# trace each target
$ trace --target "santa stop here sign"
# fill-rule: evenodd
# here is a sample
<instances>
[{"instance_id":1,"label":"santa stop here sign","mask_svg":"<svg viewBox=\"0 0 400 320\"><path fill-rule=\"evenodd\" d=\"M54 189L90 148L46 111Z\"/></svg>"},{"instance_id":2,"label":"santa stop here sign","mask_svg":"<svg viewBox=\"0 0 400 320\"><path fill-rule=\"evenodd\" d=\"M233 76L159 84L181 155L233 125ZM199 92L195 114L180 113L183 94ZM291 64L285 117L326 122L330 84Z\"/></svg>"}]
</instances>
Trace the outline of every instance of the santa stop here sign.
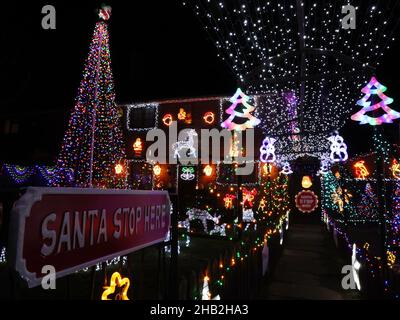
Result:
<instances>
[{"instance_id":1,"label":"santa stop here sign","mask_svg":"<svg viewBox=\"0 0 400 320\"><path fill-rule=\"evenodd\" d=\"M310 191L301 191L296 197L296 201L295 199L297 209L300 211L304 213L311 213L315 211L318 207L319 205L319 201L318 197L314 192Z\"/></svg>"}]
</instances>

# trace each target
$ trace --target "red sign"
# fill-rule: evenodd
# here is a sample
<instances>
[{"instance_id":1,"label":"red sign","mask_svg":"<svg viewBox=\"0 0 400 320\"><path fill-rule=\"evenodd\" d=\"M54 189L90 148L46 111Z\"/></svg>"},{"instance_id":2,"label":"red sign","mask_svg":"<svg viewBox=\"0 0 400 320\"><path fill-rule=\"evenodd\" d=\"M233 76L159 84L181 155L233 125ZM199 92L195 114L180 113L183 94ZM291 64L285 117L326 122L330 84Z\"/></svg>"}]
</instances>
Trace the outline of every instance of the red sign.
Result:
<instances>
[{"instance_id":1,"label":"red sign","mask_svg":"<svg viewBox=\"0 0 400 320\"><path fill-rule=\"evenodd\" d=\"M26 193L16 204L12 214L11 235L14 239L9 244L16 247L12 251L16 268L23 278L27 280L30 287L40 285L42 277L42 267L47 266L53 266L57 273L57 278L62 277L104 261L128 254L152 245L165 241L170 227L170 200L167 192L155 191L134 191L79 189L29 188Z\"/></svg>"},{"instance_id":2,"label":"red sign","mask_svg":"<svg viewBox=\"0 0 400 320\"><path fill-rule=\"evenodd\" d=\"M296 201L295 199L297 209L304 213L311 213L313 212L317 209L319 205L319 201L318 197L314 192L310 191L301 191L296 197Z\"/></svg>"}]
</instances>

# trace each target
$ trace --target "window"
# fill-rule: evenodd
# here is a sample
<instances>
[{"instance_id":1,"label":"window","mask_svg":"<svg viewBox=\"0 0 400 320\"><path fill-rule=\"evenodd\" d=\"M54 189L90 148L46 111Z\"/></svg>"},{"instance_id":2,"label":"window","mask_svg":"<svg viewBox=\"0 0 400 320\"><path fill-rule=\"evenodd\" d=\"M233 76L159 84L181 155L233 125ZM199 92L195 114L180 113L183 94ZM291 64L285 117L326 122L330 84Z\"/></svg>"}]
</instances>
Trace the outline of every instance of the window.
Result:
<instances>
[{"instance_id":1,"label":"window","mask_svg":"<svg viewBox=\"0 0 400 320\"><path fill-rule=\"evenodd\" d=\"M127 110L127 131L145 131L150 130L158 126L158 104L149 104L147 105L143 105L129 106Z\"/></svg>"}]
</instances>

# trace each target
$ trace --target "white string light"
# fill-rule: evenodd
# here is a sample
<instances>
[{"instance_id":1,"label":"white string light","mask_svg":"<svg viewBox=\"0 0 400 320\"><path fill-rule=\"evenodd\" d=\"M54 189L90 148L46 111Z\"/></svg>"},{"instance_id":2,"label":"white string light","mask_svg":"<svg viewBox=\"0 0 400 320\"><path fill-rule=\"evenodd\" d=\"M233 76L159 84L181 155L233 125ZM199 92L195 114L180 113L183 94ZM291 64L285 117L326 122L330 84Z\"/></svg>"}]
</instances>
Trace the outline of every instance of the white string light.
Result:
<instances>
[{"instance_id":1,"label":"white string light","mask_svg":"<svg viewBox=\"0 0 400 320\"><path fill-rule=\"evenodd\" d=\"M359 89L375 71L385 51L389 49L400 21L400 1L352 0L297 1L293 0L271 1L262 2L257 0L185 0L184 4L192 8L215 44L219 56L228 64L239 83L248 93L257 96L255 104L265 135L276 138L276 152L279 160L291 161L303 156L315 156L321 158L329 149L325 142L330 133L342 128L352 112L356 109L355 102L359 97ZM346 5L352 5L356 8L357 22L357 30L346 30L342 28L342 7Z\"/></svg>"}]
</instances>

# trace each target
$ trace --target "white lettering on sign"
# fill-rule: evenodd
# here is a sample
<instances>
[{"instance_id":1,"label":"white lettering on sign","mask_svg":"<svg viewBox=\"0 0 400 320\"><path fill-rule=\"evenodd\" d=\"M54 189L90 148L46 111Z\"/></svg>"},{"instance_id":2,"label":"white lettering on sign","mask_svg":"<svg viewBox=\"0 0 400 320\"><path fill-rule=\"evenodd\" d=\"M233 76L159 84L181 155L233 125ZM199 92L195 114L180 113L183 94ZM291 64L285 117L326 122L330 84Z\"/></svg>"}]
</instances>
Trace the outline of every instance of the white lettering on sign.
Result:
<instances>
[{"instance_id":1,"label":"white lettering on sign","mask_svg":"<svg viewBox=\"0 0 400 320\"><path fill-rule=\"evenodd\" d=\"M43 244L41 250L41 254L46 257L63 252L69 252L89 246L99 245L108 242L108 227L112 227L111 234L114 239L118 240L148 233L160 230L166 227L168 210L166 205L159 205L155 206L151 206L128 208L120 208L115 211L112 216L111 223L107 223L107 211L104 209L100 210L76 211L72 214L66 211L62 216L62 221L60 230L56 230L53 226L56 221L57 217L56 213L51 213L43 220L41 228L41 235L43 240ZM144 224L141 223L144 218Z\"/></svg>"}]
</instances>

